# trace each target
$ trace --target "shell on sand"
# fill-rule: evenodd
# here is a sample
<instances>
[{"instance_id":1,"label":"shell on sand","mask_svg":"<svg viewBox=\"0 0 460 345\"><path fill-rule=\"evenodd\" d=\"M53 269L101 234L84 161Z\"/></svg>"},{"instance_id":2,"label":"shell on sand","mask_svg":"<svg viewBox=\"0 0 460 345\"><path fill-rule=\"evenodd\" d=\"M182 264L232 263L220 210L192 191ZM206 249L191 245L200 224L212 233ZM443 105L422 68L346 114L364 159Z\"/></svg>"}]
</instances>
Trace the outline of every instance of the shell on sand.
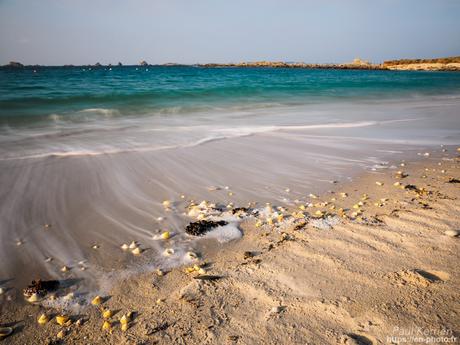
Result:
<instances>
[{"instance_id":1,"label":"shell on sand","mask_svg":"<svg viewBox=\"0 0 460 345\"><path fill-rule=\"evenodd\" d=\"M169 239L171 234L170 233L169 231L166 231L161 234L161 238L165 240Z\"/></svg>"},{"instance_id":2,"label":"shell on sand","mask_svg":"<svg viewBox=\"0 0 460 345\"><path fill-rule=\"evenodd\" d=\"M129 247L126 243L121 245L121 249L125 251L129 249Z\"/></svg>"},{"instance_id":3,"label":"shell on sand","mask_svg":"<svg viewBox=\"0 0 460 345\"><path fill-rule=\"evenodd\" d=\"M13 328L11 327L0 327L0 339L1 339L10 335L13 333Z\"/></svg>"},{"instance_id":4,"label":"shell on sand","mask_svg":"<svg viewBox=\"0 0 460 345\"><path fill-rule=\"evenodd\" d=\"M137 247L137 245L135 241L132 241L129 246L129 249L133 249Z\"/></svg>"},{"instance_id":5,"label":"shell on sand","mask_svg":"<svg viewBox=\"0 0 460 345\"><path fill-rule=\"evenodd\" d=\"M132 252L132 254L136 255L140 255L142 252L142 250L138 247L134 248L131 252Z\"/></svg>"},{"instance_id":6,"label":"shell on sand","mask_svg":"<svg viewBox=\"0 0 460 345\"><path fill-rule=\"evenodd\" d=\"M447 230L443 233L446 235L450 237L456 237L460 236L460 231L454 230Z\"/></svg>"},{"instance_id":7,"label":"shell on sand","mask_svg":"<svg viewBox=\"0 0 460 345\"><path fill-rule=\"evenodd\" d=\"M63 326L70 320L68 316L63 315L60 315L56 316L56 321L59 325Z\"/></svg>"},{"instance_id":8,"label":"shell on sand","mask_svg":"<svg viewBox=\"0 0 460 345\"><path fill-rule=\"evenodd\" d=\"M166 256L170 256L174 254L174 250L172 248L168 248L162 253Z\"/></svg>"},{"instance_id":9,"label":"shell on sand","mask_svg":"<svg viewBox=\"0 0 460 345\"><path fill-rule=\"evenodd\" d=\"M110 322L106 320L106 322L105 320L102 326L102 329L107 331L111 331L112 330L112 326Z\"/></svg>"},{"instance_id":10,"label":"shell on sand","mask_svg":"<svg viewBox=\"0 0 460 345\"><path fill-rule=\"evenodd\" d=\"M109 309L107 309L103 311L102 314L103 318L106 319L111 318L113 316L113 312Z\"/></svg>"},{"instance_id":11,"label":"shell on sand","mask_svg":"<svg viewBox=\"0 0 460 345\"><path fill-rule=\"evenodd\" d=\"M33 293L30 297L26 299L29 303L34 303L39 301L39 297L37 293Z\"/></svg>"},{"instance_id":12,"label":"shell on sand","mask_svg":"<svg viewBox=\"0 0 460 345\"><path fill-rule=\"evenodd\" d=\"M98 295L96 296L95 296L91 302L92 305L100 305L103 301L102 297Z\"/></svg>"},{"instance_id":13,"label":"shell on sand","mask_svg":"<svg viewBox=\"0 0 460 345\"><path fill-rule=\"evenodd\" d=\"M41 314L41 315L37 320L37 321L40 325L44 325L44 324L48 323L49 319L49 317L45 314Z\"/></svg>"}]
</instances>

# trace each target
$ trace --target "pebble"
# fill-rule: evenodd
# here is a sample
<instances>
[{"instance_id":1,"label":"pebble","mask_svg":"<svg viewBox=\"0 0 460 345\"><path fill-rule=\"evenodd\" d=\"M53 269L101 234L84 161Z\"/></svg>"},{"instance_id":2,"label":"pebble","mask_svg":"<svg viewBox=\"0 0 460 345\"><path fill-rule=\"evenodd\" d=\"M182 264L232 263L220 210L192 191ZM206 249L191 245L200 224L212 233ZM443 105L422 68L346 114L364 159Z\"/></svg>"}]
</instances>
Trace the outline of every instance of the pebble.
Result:
<instances>
[{"instance_id":1,"label":"pebble","mask_svg":"<svg viewBox=\"0 0 460 345\"><path fill-rule=\"evenodd\" d=\"M460 236L460 231L456 230L447 230L443 233L446 235L450 237L456 237Z\"/></svg>"}]
</instances>

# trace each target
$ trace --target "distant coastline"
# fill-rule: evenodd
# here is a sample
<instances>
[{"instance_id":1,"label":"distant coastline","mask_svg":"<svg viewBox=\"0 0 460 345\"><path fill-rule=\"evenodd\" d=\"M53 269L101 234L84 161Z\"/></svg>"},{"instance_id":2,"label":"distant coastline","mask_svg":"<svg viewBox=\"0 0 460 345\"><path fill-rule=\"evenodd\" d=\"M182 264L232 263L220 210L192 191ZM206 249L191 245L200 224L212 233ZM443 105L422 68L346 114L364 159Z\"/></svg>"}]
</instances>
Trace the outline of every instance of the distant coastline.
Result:
<instances>
[{"instance_id":1,"label":"distant coastline","mask_svg":"<svg viewBox=\"0 0 460 345\"><path fill-rule=\"evenodd\" d=\"M19 62L13 61L6 65L0 66L0 68L28 68L51 67L76 67L91 68L120 67L124 66L131 67L139 66L146 67L181 67L224 68L288 68L311 69L333 69L356 70L393 70L416 71L460 71L460 56L452 57L429 59L410 59L388 60L380 64L376 64L358 58L348 63L327 63L323 64L317 63L292 62L272 61L238 62L240 63L215 63L193 64L178 64L174 63L158 64L150 64L145 61L141 61L138 65L124 65L120 62L114 65L110 64L105 65L98 63L91 65L68 65L54 66L32 65L25 65Z\"/></svg>"}]
</instances>

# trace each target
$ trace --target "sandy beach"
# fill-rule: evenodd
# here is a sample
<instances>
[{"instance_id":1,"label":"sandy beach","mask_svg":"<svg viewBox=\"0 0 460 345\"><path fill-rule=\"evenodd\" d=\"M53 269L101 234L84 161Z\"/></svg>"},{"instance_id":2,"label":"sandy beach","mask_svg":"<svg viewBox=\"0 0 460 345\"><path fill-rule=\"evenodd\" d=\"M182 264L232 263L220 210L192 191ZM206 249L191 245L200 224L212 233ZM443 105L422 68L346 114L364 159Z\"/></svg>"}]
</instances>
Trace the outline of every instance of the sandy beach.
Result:
<instances>
[{"instance_id":1,"label":"sandy beach","mask_svg":"<svg viewBox=\"0 0 460 345\"><path fill-rule=\"evenodd\" d=\"M8 287L9 281L0 282L4 290L1 296L1 325L13 327L13 333L2 341L7 344L334 344L363 344L416 343L419 338L428 339L443 338L445 342L458 343L460 318L458 259L459 255L460 206L459 201L460 157L455 147L438 148L425 152L408 152L404 161L390 162L386 168L358 175L351 182L331 183L330 191L321 195L310 195L311 202L278 212L283 215L270 225L264 215L245 217L240 225L244 237L225 244L216 243L211 239L202 240L195 261L168 271L153 270L120 278L98 305L89 305L77 310L46 307L55 296L67 296L71 300L72 284L47 295L40 303L26 303L20 289ZM57 324L55 317L60 314L71 318L64 327ZM41 325L36 321L43 313L50 320ZM123 315L128 330L121 330ZM103 311L107 317L104 330Z\"/></svg>"}]
</instances>

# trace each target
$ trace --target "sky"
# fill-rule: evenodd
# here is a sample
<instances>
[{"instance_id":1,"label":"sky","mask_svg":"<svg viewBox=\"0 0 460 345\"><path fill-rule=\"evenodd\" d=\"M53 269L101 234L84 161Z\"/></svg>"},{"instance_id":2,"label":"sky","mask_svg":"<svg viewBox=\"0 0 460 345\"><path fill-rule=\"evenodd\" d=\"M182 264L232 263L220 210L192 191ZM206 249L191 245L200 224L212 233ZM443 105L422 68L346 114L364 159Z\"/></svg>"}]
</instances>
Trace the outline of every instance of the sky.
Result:
<instances>
[{"instance_id":1,"label":"sky","mask_svg":"<svg viewBox=\"0 0 460 345\"><path fill-rule=\"evenodd\" d=\"M41 64L46 65L112 63L135 64L142 60L152 63L195 63L257 61L262 60L319 63L346 63L357 57L378 63L388 59L409 58L428 58L460 55L460 0L234 0L230 1L216 0L0 0L0 64L17 61L27 64Z\"/></svg>"}]
</instances>

